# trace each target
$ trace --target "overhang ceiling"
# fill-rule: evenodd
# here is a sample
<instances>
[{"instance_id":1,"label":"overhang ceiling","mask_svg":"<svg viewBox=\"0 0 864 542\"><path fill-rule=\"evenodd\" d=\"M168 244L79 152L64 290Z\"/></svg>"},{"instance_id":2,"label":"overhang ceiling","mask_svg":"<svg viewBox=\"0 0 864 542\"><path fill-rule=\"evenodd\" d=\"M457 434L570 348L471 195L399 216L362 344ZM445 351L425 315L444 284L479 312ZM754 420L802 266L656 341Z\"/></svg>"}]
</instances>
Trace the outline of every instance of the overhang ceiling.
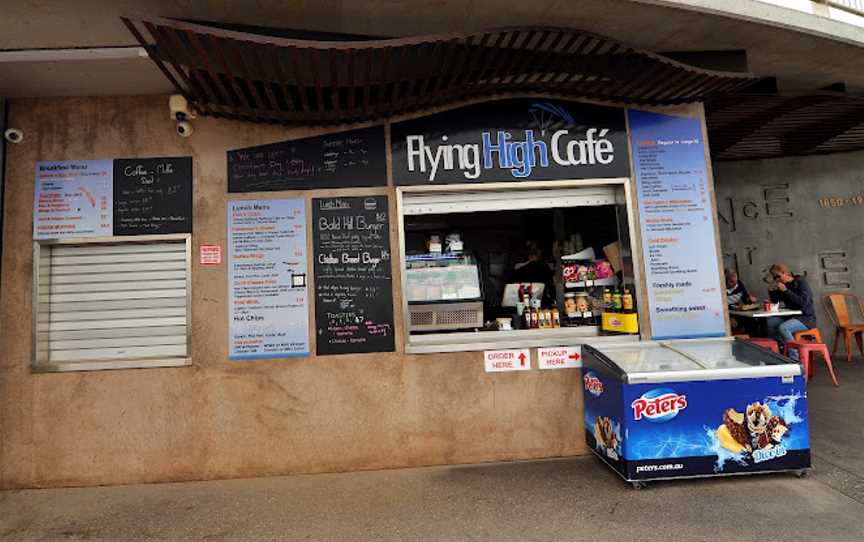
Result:
<instances>
[{"instance_id":1,"label":"overhang ceiling","mask_svg":"<svg viewBox=\"0 0 864 542\"><path fill-rule=\"evenodd\" d=\"M769 158L787 156L821 154L864 149L864 98L831 92L783 95L753 95L743 94L720 97L707 105L707 121L712 159L723 161Z\"/></svg>"},{"instance_id":2,"label":"overhang ceiling","mask_svg":"<svg viewBox=\"0 0 864 542\"><path fill-rule=\"evenodd\" d=\"M168 0L86 0L4 0L0 17L0 50L130 46L136 43L119 18L124 15L159 16L195 20L357 35L399 37L457 32L470 33L486 28L547 25L590 31L647 51L712 51L747 50L749 71L761 76L776 76L782 91L807 91L845 80L850 93L864 93L864 57L861 53L864 30L833 22L863 37L858 44L800 30L796 21L825 21L817 17L752 0L720 3L700 11L668 1L596 0L563 1L559 0L359 0L257 0L253 2L218 0L203 2ZM144 59L135 61L105 61L101 68L81 62L4 63L0 59L0 96L63 96L168 93L172 87L151 62ZM725 11L749 11L754 15L746 20Z\"/></svg>"},{"instance_id":3,"label":"overhang ceiling","mask_svg":"<svg viewBox=\"0 0 864 542\"><path fill-rule=\"evenodd\" d=\"M395 39L327 42L261 36L164 19L124 20L126 26L173 86L204 115L257 122L312 124L357 122L508 93L548 93L571 98L589 98L627 104L655 105L703 102L753 83L756 78L748 73L720 72L700 69L590 33L563 28L527 27Z\"/></svg>"}]
</instances>

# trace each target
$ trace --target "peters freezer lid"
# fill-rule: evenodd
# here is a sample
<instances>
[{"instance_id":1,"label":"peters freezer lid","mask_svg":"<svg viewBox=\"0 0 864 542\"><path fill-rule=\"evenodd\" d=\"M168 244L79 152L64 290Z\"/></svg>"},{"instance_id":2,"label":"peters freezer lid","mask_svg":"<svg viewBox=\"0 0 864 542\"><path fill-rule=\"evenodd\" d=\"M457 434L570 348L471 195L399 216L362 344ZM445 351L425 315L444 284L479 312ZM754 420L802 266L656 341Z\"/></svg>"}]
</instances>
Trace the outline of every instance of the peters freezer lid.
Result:
<instances>
[{"instance_id":1,"label":"peters freezer lid","mask_svg":"<svg viewBox=\"0 0 864 542\"><path fill-rule=\"evenodd\" d=\"M626 374L646 372L669 371L687 371L705 369L693 360L675 351L665 347L661 343L649 342L630 345L619 345L599 346L594 348L625 372Z\"/></svg>"},{"instance_id":2,"label":"peters freezer lid","mask_svg":"<svg viewBox=\"0 0 864 542\"><path fill-rule=\"evenodd\" d=\"M635 345L599 347L595 349L625 373L628 383L649 382L734 379L774 376L794 376L800 374L800 366L795 362L748 343L725 338L720 339L686 340L662 342L646 342Z\"/></svg>"}]
</instances>

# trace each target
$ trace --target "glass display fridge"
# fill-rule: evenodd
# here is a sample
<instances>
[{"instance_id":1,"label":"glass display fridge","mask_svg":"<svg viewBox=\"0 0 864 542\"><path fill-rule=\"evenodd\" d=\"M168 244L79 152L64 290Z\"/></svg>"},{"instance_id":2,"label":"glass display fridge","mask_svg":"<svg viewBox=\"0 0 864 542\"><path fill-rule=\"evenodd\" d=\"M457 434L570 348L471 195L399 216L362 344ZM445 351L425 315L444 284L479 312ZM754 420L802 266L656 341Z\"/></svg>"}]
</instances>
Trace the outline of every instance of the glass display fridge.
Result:
<instances>
[{"instance_id":1,"label":"glass display fridge","mask_svg":"<svg viewBox=\"0 0 864 542\"><path fill-rule=\"evenodd\" d=\"M586 441L595 454L637 488L650 480L792 470L801 475L811 466L806 388L799 364L747 342L724 338L583 347L583 380Z\"/></svg>"},{"instance_id":2,"label":"glass display fridge","mask_svg":"<svg viewBox=\"0 0 864 542\"><path fill-rule=\"evenodd\" d=\"M406 257L406 292L410 315L410 332L459 330L483 327L483 293L481 287L480 272L474 255L463 253L412 254Z\"/></svg>"}]
</instances>

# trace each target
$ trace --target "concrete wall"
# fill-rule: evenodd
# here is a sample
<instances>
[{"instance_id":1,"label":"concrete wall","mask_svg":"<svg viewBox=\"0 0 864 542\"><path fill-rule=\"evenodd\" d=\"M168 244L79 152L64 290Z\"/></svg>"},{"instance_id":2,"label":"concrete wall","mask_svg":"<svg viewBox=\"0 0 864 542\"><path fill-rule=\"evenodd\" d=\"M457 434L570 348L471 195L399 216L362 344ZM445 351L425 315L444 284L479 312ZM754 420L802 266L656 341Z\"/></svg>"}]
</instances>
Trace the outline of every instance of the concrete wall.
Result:
<instances>
[{"instance_id":1,"label":"concrete wall","mask_svg":"<svg viewBox=\"0 0 864 542\"><path fill-rule=\"evenodd\" d=\"M236 363L227 360L227 287L225 266L210 268L193 267L192 332L192 367L51 374L31 374L32 205L35 161L49 160L191 155L194 159L194 254L200 244L226 243L226 150L307 135L315 132L210 119L196 119L192 138L178 138L168 117L167 97L11 100L10 123L28 133L24 144L9 147L3 235L4 246L0 312L0 488L104 484L237 477L559 456L585 453L579 371L569 370L498 374L484 373L481 352L407 357L401 350L401 300L395 291L397 353L373 354ZM333 191L255 194L247 197L314 197ZM395 248L397 220L393 219L391 237ZM399 284L398 268L394 268L394 284Z\"/></svg>"},{"instance_id":2,"label":"concrete wall","mask_svg":"<svg viewBox=\"0 0 864 542\"><path fill-rule=\"evenodd\" d=\"M864 296L864 206L848 199L864 195L864 152L831 155L754 161L714 163L714 167L720 224L721 240L727 266L737 266L743 281L753 294L763 298L767 297L767 286L763 281L769 266L778 261L789 263L794 272L805 274L817 297L828 291L852 291ZM833 327L822 309L821 300L817 308L820 328L825 339L833 338ZM844 205L827 205L823 198L841 198Z\"/></svg>"}]
</instances>

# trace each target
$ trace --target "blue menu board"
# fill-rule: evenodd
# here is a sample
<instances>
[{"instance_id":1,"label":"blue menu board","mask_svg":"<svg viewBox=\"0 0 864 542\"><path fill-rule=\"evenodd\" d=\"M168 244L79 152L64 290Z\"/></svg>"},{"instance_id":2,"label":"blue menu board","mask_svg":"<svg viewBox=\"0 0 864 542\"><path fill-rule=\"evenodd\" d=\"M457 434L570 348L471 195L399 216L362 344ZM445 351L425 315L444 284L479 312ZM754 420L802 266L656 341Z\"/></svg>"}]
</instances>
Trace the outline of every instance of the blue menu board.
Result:
<instances>
[{"instance_id":1,"label":"blue menu board","mask_svg":"<svg viewBox=\"0 0 864 542\"><path fill-rule=\"evenodd\" d=\"M724 298L719 271L715 227L700 119L629 110L628 115L636 181L652 334L655 339L725 336Z\"/></svg>"},{"instance_id":2,"label":"blue menu board","mask_svg":"<svg viewBox=\"0 0 864 542\"><path fill-rule=\"evenodd\" d=\"M73 161L38 161L36 167L33 232L33 238L39 240L94 236L113 236L112 194L113 190L113 160L78 160Z\"/></svg>"},{"instance_id":3,"label":"blue menu board","mask_svg":"<svg viewBox=\"0 0 864 542\"><path fill-rule=\"evenodd\" d=\"M244 360L309 356L309 315L307 307L307 272L305 199L249 200L229 201L228 210L229 320L229 359Z\"/></svg>"}]
</instances>

